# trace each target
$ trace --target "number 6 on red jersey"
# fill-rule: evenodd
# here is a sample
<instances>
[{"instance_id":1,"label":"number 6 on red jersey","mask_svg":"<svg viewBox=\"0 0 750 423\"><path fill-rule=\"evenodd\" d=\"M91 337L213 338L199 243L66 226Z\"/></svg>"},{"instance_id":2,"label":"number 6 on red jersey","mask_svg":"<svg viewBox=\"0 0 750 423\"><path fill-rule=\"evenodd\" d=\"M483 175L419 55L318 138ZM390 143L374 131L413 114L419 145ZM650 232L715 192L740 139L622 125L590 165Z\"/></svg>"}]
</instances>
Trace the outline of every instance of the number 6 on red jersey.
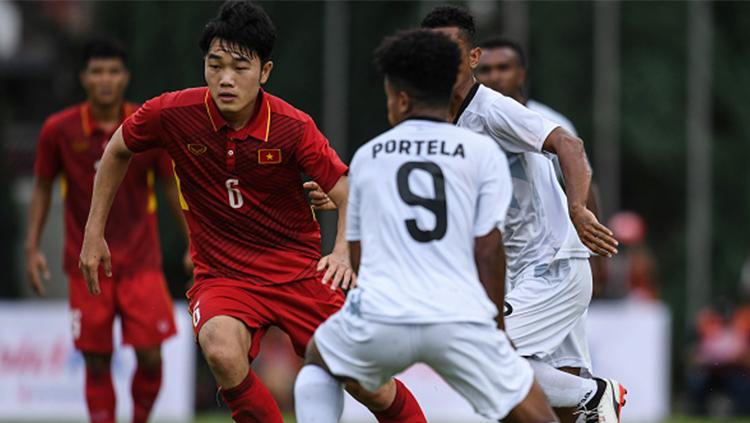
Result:
<instances>
[{"instance_id":1,"label":"number 6 on red jersey","mask_svg":"<svg viewBox=\"0 0 750 423\"><path fill-rule=\"evenodd\" d=\"M229 205L233 208L238 209L243 206L244 202L242 195L238 187L239 183L239 180L235 178L231 178L226 180L225 185L227 189L228 193L228 197Z\"/></svg>"}]
</instances>

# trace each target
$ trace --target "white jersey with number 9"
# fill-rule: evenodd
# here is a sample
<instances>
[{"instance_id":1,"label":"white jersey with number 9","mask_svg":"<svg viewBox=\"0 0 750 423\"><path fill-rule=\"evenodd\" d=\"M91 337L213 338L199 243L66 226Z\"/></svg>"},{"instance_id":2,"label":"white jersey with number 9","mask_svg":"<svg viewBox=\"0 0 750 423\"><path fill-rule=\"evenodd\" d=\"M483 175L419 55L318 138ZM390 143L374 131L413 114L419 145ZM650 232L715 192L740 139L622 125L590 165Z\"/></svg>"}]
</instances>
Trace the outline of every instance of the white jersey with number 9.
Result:
<instances>
[{"instance_id":1,"label":"white jersey with number 9","mask_svg":"<svg viewBox=\"0 0 750 423\"><path fill-rule=\"evenodd\" d=\"M370 320L389 323L487 322L492 320L498 311L487 296L478 276L474 258L474 238L486 235L495 228L502 229L512 192L512 185L507 160L498 146L489 138L449 124L425 119L411 119L400 124L362 146L355 155L350 166L350 189L346 235L348 240L361 242L362 252L357 288L350 295L362 316Z\"/></svg>"}]
</instances>

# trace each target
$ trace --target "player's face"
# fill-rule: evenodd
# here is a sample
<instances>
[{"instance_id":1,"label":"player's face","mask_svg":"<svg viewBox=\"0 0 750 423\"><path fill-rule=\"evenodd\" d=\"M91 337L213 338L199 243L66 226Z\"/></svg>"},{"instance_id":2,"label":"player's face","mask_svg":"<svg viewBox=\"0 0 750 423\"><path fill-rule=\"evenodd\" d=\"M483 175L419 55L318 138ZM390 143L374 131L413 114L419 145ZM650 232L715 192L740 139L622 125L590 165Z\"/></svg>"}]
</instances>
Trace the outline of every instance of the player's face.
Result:
<instances>
[{"instance_id":1,"label":"player's face","mask_svg":"<svg viewBox=\"0 0 750 423\"><path fill-rule=\"evenodd\" d=\"M110 106L122 102L129 80L129 74L123 62L120 58L91 58L85 68L80 72L80 80L89 100L97 105L104 106Z\"/></svg>"},{"instance_id":2,"label":"player's face","mask_svg":"<svg viewBox=\"0 0 750 423\"><path fill-rule=\"evenodd\" d=\"M407 94L403 91L399 90L391 84L386 77L384 81L384 86L387 99L387 113L389 122L393 127L405 119L411 108L410 100Z\"/></svg>"},{"instance_id":3,"label":"player's face","mask_svg":"<svg viewBox=\"0 0 750 423\"><path fill-rule=\"evenodd\" d=\"M252 115L260 86L268 80L273 64L270 60L263 65L256 52L248 52L217 38L212 41L204 61L204 71L205 79L212 97L222 115L229 120L243 117L247 114Z\"/></svg>"},{"instance_id":4,"label":"player's face","mask_svg":"<svg viewBox=\"0 0 750 423\"><path fill-rule=\"evenodd\" d=\"M473 73L479 62L481 51L479 48L473 47L462 32L460 28L456 27L444 27L432 29L435 31L446 35L459 45L462 57L462 61L459 68L456 84L456 88L464 84L469 80L473 80Z\"/></svg>"},{"instance_id":5,"label":"player's face","mask_svg":"<svg viewBox=\"0 0 750 423\"><path fill-rule=\"evenodd\" d=\"M477 78L479 82L507 96L516 97L520 92L523 86L525 79L525 71L522 67L515 51L511 48L504 47L496 48L482 49L482 52L477 70Z\"/></svg>"}]
</instances>

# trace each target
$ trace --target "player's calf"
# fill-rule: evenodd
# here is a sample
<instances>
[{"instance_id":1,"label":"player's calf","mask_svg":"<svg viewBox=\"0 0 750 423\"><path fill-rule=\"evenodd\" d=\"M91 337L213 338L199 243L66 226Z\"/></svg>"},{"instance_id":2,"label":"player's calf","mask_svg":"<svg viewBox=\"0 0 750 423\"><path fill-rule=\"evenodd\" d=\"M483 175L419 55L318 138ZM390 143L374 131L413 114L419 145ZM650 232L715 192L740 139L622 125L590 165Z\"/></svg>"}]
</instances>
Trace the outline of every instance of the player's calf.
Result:
<instances>
[{"instance_id":1,"label":"player's calf","mask_svg":"<svg viewBox=\"0 0 750 423\"><path fill-rule=\"evenodd\" d=\"M561 423L575 423L578 419L578 407L553 407L553 410L560 420ZM581 376L581 367L561 367L557 370L576 376Z\"/></svg>"},{"instance_id":2,"label":"player's calf","mask_svg":"<svg viewBox=\"0 0 750 423\"><path fill-rule=\"evenodd\" d=\"M306 364L300 371L295 382L294 391L296 420L301 423L335 423L339 421L343 411L343 392L341 384L325 369L315 364Z\"/></svg>"},{"instance_id":3,"label":"player's calf","mask_svg":"<svg viewBox=\"0 0 750 423\"><path fill-rule=\"evenodd\" d=\"M131 390L134 405L132 423L146 423L148 419L161 387L162 379L162 372L161 349L160 345L155 347L136 349L137 367L132 381Z\"/></svg>"},{"instance_id":4,"label":"player's calf","mask_svg":"<svg viewBox=\"0 0 750 423\"><path fill-rule=\"evenodd\" d=\"M339 398L343 398L342 385L350 395L370 410L376 418L379 423L403 422L418 423L426 423L426 419L418 403L407 387L397 380L392 379L375 391L369 391L365 389L356 381L352 379L333 376L312 339L309 344L306 352L305 365L299 374L295 386L295 409L299 423L316 423L337 422L343 409L339 407Z\"/></svg>"},{"instance_id":5,"label":"player's calf","mask_svg":"<svg viewBox=\"0 0 750 423\"><path fill-rule=\"evenodd\" d=\"M115 423L115 393L111 375L111 354L91 353L83 351L83 354L86 365L85 392L86 400L90 418L93 423Z\"/></svg>"},{"instance_id":6,"label":"player's calf","mask_svg":"<svg viewBox=\"0 0 750 423\"><path fill-rule=\"evenodd\" d=\"M232 317L221 315L210 319L202 325L198 334L199 344L217 382L220 386L220 392L223 399L231 410L233 420L239 423L283 423L283 419L276 403L270 392L251 370L248 355L251 345L251 335L244 323Z\"/></svg>"},{"instance_id":7,"label":"player's calf","mask_svg":"<svg viewBox=\"0 0 750 423\"><path fill-rule=\"evenodd\" d=\"M403 422L426 423L427 421L416 399L406 386L397 379L392 379L375 392L371 393L363 389L365 394L357 398L348 387L347 390L356 399L365 405L369 402L378 408L368 407L374 415L379 423L394 423Z\"/></svg>"},{"instance_id":8,"label":"player's calf","mask_svg":"<svg viewBox=\"0 0 750 423\"><path fill-rule=\"evenodd\" d=\"M319 352L313 339L308 344L305 356L305 364L298 374L294 387L295 403L295 412L297 421L301 423L334 423L338 422L343 411L343 395L342 384L330 372Z\"/></svg>"},{"instance_id":9,"label":"player's calf","mask_svg":"<svg viewBox=\"0 0 750 423\"><path fill-rule=\"evenodd\" d=\"M374 392L368 391L355 381L348 381L344 383L344 388L351 396L364 405L370 410L374 412L380 412L388 409L393 404L397 394L397 386L393 379Z\"/></svg>"}]
</instances>

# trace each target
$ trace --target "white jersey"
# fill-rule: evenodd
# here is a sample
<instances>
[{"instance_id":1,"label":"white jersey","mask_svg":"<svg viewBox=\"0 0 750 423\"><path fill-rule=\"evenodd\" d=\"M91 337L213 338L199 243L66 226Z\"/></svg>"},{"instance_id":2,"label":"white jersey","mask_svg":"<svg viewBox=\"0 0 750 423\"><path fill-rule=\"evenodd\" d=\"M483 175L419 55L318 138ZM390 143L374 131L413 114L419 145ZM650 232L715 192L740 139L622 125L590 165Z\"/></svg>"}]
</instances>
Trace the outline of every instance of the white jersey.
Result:
<instances>
[{"instance_id":1,"label":"white jersey","mask_svg":"<svg viewBox=\"0 0 750 423\"><path fill-rule=\"evenodd\" d=\"M513 184L513 196L507 217L503 237L506 251L508 271L507 278L511 281L528 271L536 273L542 272L555 260L567 258L589 258L589 251L581 242L568 215L567 199L557 180L553 165L548 155L542 153L542 146L547 137L559 124L550 121L512 99L477 83L465 100L457 121L457 125L491 137L507 153Z\"/></svg>"},{"instance_id":2,"label":"white jersey","mask_svg":"<svg viewBox=\"0 0 750 423\"><path fill-rule=\"evenodd\" d=\"M577 136L577 132L571 121L563 115L555 110L544 104L533 100L529 100L525 103L527 108L536 112L543 116L546 119L557 124L572 134Z\"/></svg>"},{"instance_id":3,"label":"white jersey","mask_svg":"<svg viewBox=\"0 0 750 423\"><path fill-rule=\"evenodd\" d=\"M479 279L474 258L474 239L488 234L495 228L502 229L512 190L507 161L503 153L491 139L444 122L411 118L370 141L358 150L351 162L349 181L350 186L346 236L349 241L361 241L362 251L357 288L349 294L348 302L366 319L386 323L488 322L493 319L498 311L487 295Z\"/></svg>"}]
</instances>

